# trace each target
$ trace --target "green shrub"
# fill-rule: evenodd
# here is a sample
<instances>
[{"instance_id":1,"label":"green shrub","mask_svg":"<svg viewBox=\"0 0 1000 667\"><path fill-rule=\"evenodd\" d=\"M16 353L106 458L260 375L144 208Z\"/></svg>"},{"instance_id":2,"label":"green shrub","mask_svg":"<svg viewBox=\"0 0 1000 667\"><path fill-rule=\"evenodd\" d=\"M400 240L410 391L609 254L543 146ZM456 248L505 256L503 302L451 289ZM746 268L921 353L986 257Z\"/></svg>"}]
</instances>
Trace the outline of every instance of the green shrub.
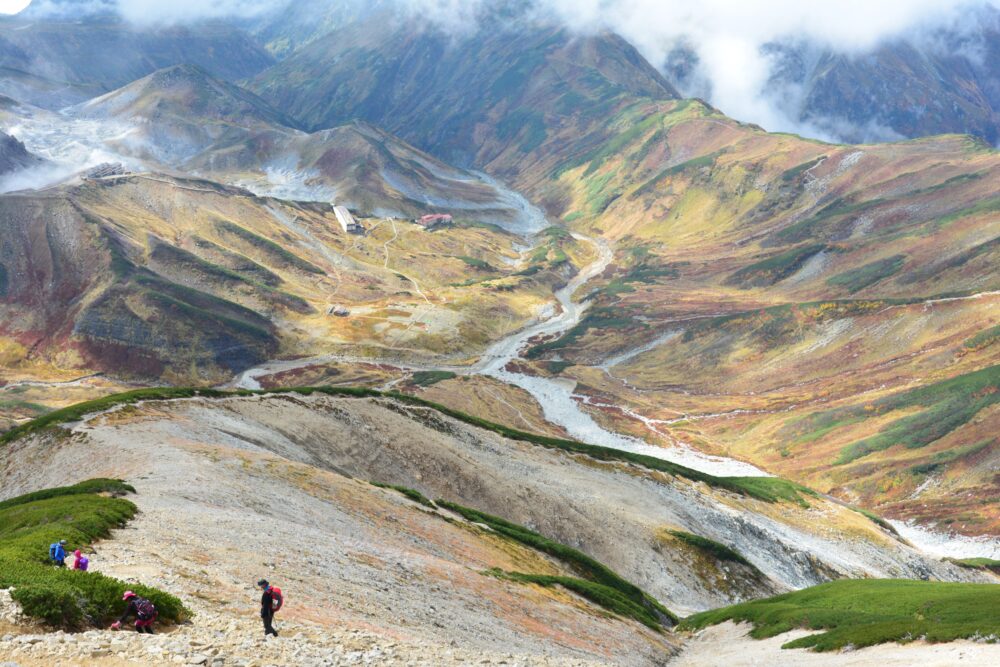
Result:
<instances>
[{"instance_id":1,"label":"green shrub","mask_svg":"<svg viewBox=\"0 0 1000 667\"><path fill-rule=\"evenodd\" d=\"M47 489L26 494L0 502L0 510L19 505L61 496L72 495L109 493L115 495L124 495L130 493L135 493L134 487L120 480L96 478L72 486Z\"/></svg>"},{"instance_id":2,"label":"green shrub","mask_svg":"<svg viewBox=\"0 0 1000 667\"><path fill-rule=\"evenodd\" d=\"M883 529L895 535L899 535L897 530L887 521L881 517L870 511L862 508L855 507L851 507L852 510L864 516Z\"/></svg>"},{"instance_id":3,"label":"green shrub","mask_svg":"<svg viewBox=\"0 0 1000 667\"><path fill-rule=\"evenodd\" d=\"M738 285L745 288L771 286L791 276L797 271L811 258L828 249L825 244L811 244L792 249L747 266L731 275L725 282L728 285Z\"/></svg>"},{"instance_id":4,"label":"green shrub","mask_svg":"<svg viewBox=\"0 0 1000 667\"><path fill-rule=\"evenodd\" d=\"M996 574L1000 575L1000 560L982 557L977 558L957 559L946 559L961 567L969 569L979 569L988 570Z\"/></svg>"},{"instance_id":5,"label":"green shrub","mask_svg":"<svg viewBox=\"0 0 1000 667\"><path fill-rule=\"evenodd\" d=\"M422 387L427 387L443 381L456 378L457 376L454 372L446 371L418 371L413 373L412 378L412 384Z\"/></svg>"},{"instance_id":6,"label":"green shrub","mask_svg":"<svg viewBox=\"0 0 1000 667\"><path fill-rule=\"evenodd\" d=\"M942 642L976 637L995 642L1000 638L1000 586L985 584L970 584L899 580L841 580L770 598L740 604L694 615L684 620L682 628L697 629L727 621L748 622L754 625L751 636L758 639L772 637L797 628L826 631L789 642L782 648L812 648L819 651L837 650L849 645L858 648L889 642L905 642L923 638L931 642Z\"/></svg>"},{"instance_id":7,"label":"green shrub","mask_svg":"<svg viewBox=\"0 0 1000 667\"><path fill-rule=\"evenodd\" d=\"M410 488L401 486L371 481L371 484L379 488L394 490L400 493L413 501L431 508L436 508L435 504L420 492Z\"/></svg>"},{"instance_id":8,"label":"green shrub","mask_svg":"<svg viewBox=\"0 0 1000 667\"><path fill-rule=\"evenodd\" d=\"M827 284L833 286L841 286L847 289L852 294L894 275L900 271L905 263L906 255L897 255L876 261L855 269L850 270L827 279Z\"/></svg>"},{"instance_id":9,"label":"green shrub","mask_svg":"<svg viewBox=\"0 0 1000 667\"><path fill-rule=\"evenodd\" d=\"M128 587L153 601L162 620L178 622L189 615L178 598L158 590L140 585L130 585L97 572L81 572L53 566L48 559L48 545L65 538L70 548L88 549L94 541L108 536L112 528L123 526L138 510L129 500L98 495L104 493L122 494L134 491L131 486L118 480L96 479L73 486L45 490L10 499L0 504L0 588L13 588L12 596L21 606L25 614L55 626L75 629L87 625L105 625L125 608L121 596Z\"/></svg>"},{"instance_id":10,"label":"green shrub","mask_svg":"<svg viewBox=\"0 0 1000 667\"><path fill-rule=\"evenodd\" d=\"M499 517L443 500L437 499L435 504L460 515L469 521L486 525L496 532L508 538L559 559L590 581L615 591L633 604L648 610L648 614L659 615L673 623L677 622L678 618L650 595L626 580L605 565L576 549L549 539L525 527L513 523Z\"/></svg>"},{"instance_id":11,"label":"green shrub","mask_svg":"<svg viewBox=\"0 0 1000 667\"><path fill-rule=\"evenodd\" d=\"M699 550L716 560L734 562L756 569L744 556L735 550L722 544L701 536L677 530L668 530L667 532L674 537Z\"/></svg>"},{"instance_id":12,"label":"green shrub","mask_svg":"<svg viewBox=\"0 0 1000 667\"><path fill-rule=\"evenodd\" d=\"M921 408L918 412L895 420L875 435L844 447L835 463L845 464L873 453L898 445L911 449L922 448L942 438L967 423L980 412L1000 402L1000 364L947 380L890 396L876 401L870 416L878 416L894 411ZM865 406L847 409L849 413L860 416L864 414Z\"/></svg>"},{"instance_id":13,"label":"green shrub","mask_svg":"<svg viewBox=\"0 0 1000 667\"><path fill-rule=\"evenodd\" d=\"M966 349L973 350L983 349L1000 340L1000 325L998 325L980 332L974 336L966 340L963 345Z\"/></svg>"},{"instance_id":14,"label":"green shrub","mask_svg":"<svg viewBox=\"0 0 1000 667\"><path fill-rule=\"evenodd\" d=\"M559 585L618 615L634 619L654 630L662 630L661 617L627 597L617 590L601 584L577 578L562 576L529 574L517 572L508 572L495 568L486 572L486 574L507 580L549 587ZM671 623L677 622L674 618Z\"/></svg>"}]
</instances>

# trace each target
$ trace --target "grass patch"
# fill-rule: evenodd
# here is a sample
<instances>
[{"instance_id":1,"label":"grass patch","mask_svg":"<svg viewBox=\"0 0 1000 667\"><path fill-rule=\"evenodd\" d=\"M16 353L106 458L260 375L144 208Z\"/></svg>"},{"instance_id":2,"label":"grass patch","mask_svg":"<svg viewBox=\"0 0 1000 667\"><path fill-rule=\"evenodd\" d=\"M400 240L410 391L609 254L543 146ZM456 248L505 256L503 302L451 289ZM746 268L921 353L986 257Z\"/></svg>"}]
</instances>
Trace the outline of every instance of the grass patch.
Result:
<instances>
[{"instance_id":1,"label":"grass patch","mask_svg":"<svg viewBox=\"0 0 1000 667\"><path fill-rule=\"evenodd\" d=\"M658 631L662 630L662 624L656 615L615 589L587 580L564 576L529 574L517 572L506 572L497 568L489 569L485 574L510 581L547 587L560 586L600 606L617 615L634 619L654 630Z\"/></svg>"},{"instance_id":2,"label":"grass patch","mask_svg":"<svg viewBox=\"0 0 1000 667\"><path fill-rule=\"evenodd\" d=\"M574 344L592 329L609 330L623 330L639 325L645 329L646 325L627 316L622 316L620 309L608 307L592 308L581 321L557 339L534 345L528 349L524 356L529 359L536 359L548 352L563 349Z\"/></svg>"},{"instance_id":3,"label":"grass patch","mask_svg":"<svg viewBox=\"0 0 1000 667\"><path fill-rule=\"evenodd\" d=\"M906 257L902 255L895 256L876 261L855 269L847 271L827 279L827 285L844 287L852 294L889 277L899 272L905 263Z\"/></svg>"},{"instance_id":4,"label":"grass patch","mask_svg":"<svg viewBox=\"0 0 1000 667\"><path fill-rule=\"evenodd\" d=\"M6 444L18 439L54 426L70 422L78 421L88 414L100 412L122 405L127 405L146 400L161 400L202 396L226 396L227 392L208 389L178 388L149 388L120 393L81 403L57 410L20 425L0 435L0 445Z\"/></svg>"},{"instance_id":5,"label":"grass patch","mask_svg":"<svg viewBox=\"0 0 1000 667\"><path fill-rule=\"evenodd\" d=\"M411 381L414 385L422 387L428 387L443 381L456 378L458 374L448 371L439 371L417 371L413 373Z\"/></svg>"},{"instance_id":6,"label":"grass patch","mask_svg":"<svg viewBox=\"0 0 1000 667\"><path fill-rule=\"evenodd\" d=\"M273 260L289 265L306 272L324 276L326 271L303 259L280 245L241 226L225 220L217 220L215 224L217 229L221 232L232 234L259 250Z\"/></svg>"},{"instance_id":7,"label":"grass patch","mask_svg":"<svg viewBox=\"0 0 1000 667\"><path fill-rule=\"evenodd\" d=\"M985 584L968 584L899 580L842 580L767 599L754 601L694 615L683 621L682 628L697 629L731 620L750 622L755 626L750 636L758 639L772 637L797 628L826 631L787 643L782 648L811 648L818 651L836 650L849 646L860 648L888 642L908 642L922 637L931 642L944 642L964 638L986 638L996 642L1000 633L1000 616L995 612L1000 606L1000 586Z\"/></svg>"},{"instance_id":8,"label":"grass patch","mask_svg":"<svg viewBox=\"0 0 1000 667\"><path fill-rule=\"evenodd\" d=\"M470 256L456 256L456 258L462 261L469 267L484 271L493 271L493 267L486 261Z\"/></svg>"},{"instance_id":9,"label":"grass patch","mask_svg":"<svg viewBox=\"0 0 1000 667\"><path fill-rule=\"evenodd\" d=\"M887 521L871 511L862 508L850 506L850 509L864 516L883 529L899 537L898 531Z\"/></svg>"},{"instance_id":10,"label":"grass patch","mask_svg":"<svg viewBox=\"0 0 1000 667\"><path fill-rule=\"evenodd\" d=\"M955 559L951 558L947 560L961 567L969 569L977 569L988 570L996 574L1000 575L1000 560L982 557L977 558Z\"/></svg>"},{"instance_id":11,"label":"grass patch","mask_svg":"<svg viewBox=\"0 0 1000 667\"><path fill-rule=\"evenodd\" d=\"M461 412L431 401L399 392L385 392L363 387L345 387L320 386L316 387L296 387L268 390L240 390L228 391L192 388L149 388L112 395L58 410L14 428L0 436L0 446L25 436L65 423L79 420L85 415L146 400L170 400L195 397L218 398L274 394L296 394L306 396L317 394L342 397L369 398L383 397L434 410L464 423L496 433L504 437L570 453L586 455L596 460L629 463L651 470L662 472L767 502L790 501L805 507L809 505L803 496L817 496L816 492L796 483L776 477L718 477L664 460L649 456L580 442L521 431Z\"/></svg>"},{"instance_id":12,"label":"grass patch","mask_svg":"<svg viewBox=\"0 0 1000 667\"><path fill-rule=\"evenodd\" d=\"M678 530L668 530L667 533L704 553L717 561L725 561L738 563L756 569L744 556L735 550L722 544L701 536Z\"/></svg>"},{"instance_id":13,"label":"grass patch","mask_svg":"<svg viewBox=\"0 0 1000 667\"><path fill-rule=\"evenodd\" d=\"M716 160L724 151L718 151L710 154L694 158L663 170L648 180L633 191L628 197L635 198L642 196L655 190L660 183L666 179L680 174L689 170L714 167Z\"/></svg>"},{"instance_id":14,"label":"grass patch","mask_svg":"<svg viewBox=\"0 0 1000 667\"><path fill-rule=\"evenodd\" d=\"M128 584L96 572L80 572L54 566L48 560L48 545L65 538L70 548L87 549L95 540L109 536L110 529L122 526L135 515L137 508L129 500L98 495L104 493L122 494L134 491L132 487L117 480L96 479L73 486L45 490L6 500L0 506L0 588L13 588L12 596L21 606L25 614L53 626L74 629L89 625L102 626L118 615L122 608L121 596L127 588L154 602L162 620L177 622L190 615L179 599L162 591L137 584Z\"/></svg>"},{"instance_id":15,"label":"grass patch","mask_svg":"<svg viewBox=\"0 0 1000 667\"><path fill-rule=\"evenodd\" d=\"M878 400L870 406L861 406L848 409L848 413L857 415L864 413L874 416L905 409L923 408L915 414L895 420L876 435L851 444L843 449L835 463L845 464L871 454L898 445L911 449L921 448L947 435L965 424L982 410L1000 402L1000 365L999 365Z\"/></svg>"},{"instance_id":16,"label":"grass patch","mask_svg":"<svg viewBox=\"0 0 1000 667\"><path fill-rule=\"evenodd\" d=\"M643 610L654 619L658 614L669 620L671 624L677 624L678 618L652 597L603 564L576 549L549 539L529 529L495 516L443 500L435 500L437 505L456 513L471 522L485 524L497 533L515 541L559 559L587 580L615 592Z\"/></svg>"},{"instance_id":17,"label":"grass patch","mask_svg":"<svg viewBox=\"0 0 1000 667\"><path fill-rule=\"evenodd\" d=\"M734 273L724 282L728 285L738 285L746 288L771 286L791 276L797 271L812 257L827 249L825 244L809 244L773 256L745 267Z\"/></svg>"},{"instance_id":18,"label":"grass patch","mask_svg":"<svg viewBox=\"0 0 1000 667\"><path fill-rule=\"evenodd\" d=\"M410 488L402 486L371 481L371 484L379 488L387 489L396 491L413 501L430 508L437 508L434 503L420 492Z\"/></svg>"},{"instance_id":19,"label":"grass patch","mask_svg":"<svg viewBox=\"0 0 1000 667\"><path fill-rule=\"evenodd\" d=\"M964 348L974 351L984 349L1000 340L1000 325L998 325L980 332L974 336L966 340L963 344Z\"/></svg>"},{"instance_id":20,"label":"grass patch","mask_svg":"<svg viewBox=\"0 0 1000 667\"><path fill-rule=\"evenodd\" d=\"M788 183L795 180L804 173L820 164L824 160L828 157L825 154L812 160L805 162L787 170L782 173L781 178L783 182Z\"/></svg>"}]
</instances>

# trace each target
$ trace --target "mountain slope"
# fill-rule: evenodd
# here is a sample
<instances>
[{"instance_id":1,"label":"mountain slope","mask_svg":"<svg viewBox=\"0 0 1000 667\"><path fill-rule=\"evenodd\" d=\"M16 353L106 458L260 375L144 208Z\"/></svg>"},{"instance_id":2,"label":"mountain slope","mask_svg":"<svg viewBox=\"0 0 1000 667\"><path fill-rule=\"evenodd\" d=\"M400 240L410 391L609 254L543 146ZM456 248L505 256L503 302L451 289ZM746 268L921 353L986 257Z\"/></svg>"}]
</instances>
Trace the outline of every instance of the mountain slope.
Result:
<instances>
[{"instance_id":1,"label":"mountain slope","mask_svg":"<svg viewBox=\"0 0 1000 667\"><path fill-rule=\"evenodd\" d=\"M637 97L672 98L677 94L631 45L613 34L574 38L569 32L516 19L489 24L474 34L455 37L378 13L360 22L344 26L306 46L252 81L251 88L270 102L285 104L288 112L311 129L326 127L358 117L385 129L448 162L487 168L503 177L516 173L520 161L541 159L536 150L549 139L573 137L579 142L627 99Z\"/></svg>"},{"instance_id":2,"label":"mountain slope","mask_svg":"<svg viewBox=\"0 0 1000 667\"><path fill-rule=\"evenodd\" d=\"M117 129L103 147L157 166L164 166L244 186L257 192L293 199L333 201L360 211L412 217L442 210L459 217L522 228L533 223L523 201L487 179L449 166L417 150L389 134L363 123L352 123L308 135L294 128L295 122L257 96L237 86L216 79L198 67L186 65L165 69L67 111L78 124L97 123L103 128Z\"/></svg>"},{"instance_id":3,"label":"mountain slope","mask_svg":"<svg viewBox=\"0 0 1000 667\"><path fill-rule=\"evenodd\" d=\"M6 75L0 81L0 93L43 108L55 109L74 104L119 87L161 68L184 63L197 65L226 80L235 80L252 76L272 64L274 60L245 33L239 29L221 24L202 23L195 26L161 26L141 28L108 17L69 22L58 19L31 20L16 17L0 20L0 66Z\"/></svg>"},{"instance_id":4,"label":"mountain slope","mask_svg":"<svg viewBox=\"0 0 1000 667\"><path fill-rule=\"evenodd\" d=\"M204 180L143 173L0 196L3 244L0 248L0 332L5 368L16 375L36 366L112 372L130 377L184 382L223 382L245 369L279 355L341 353L462 358L532 317L587 251L570 241L552 241L562 260L518 256L518 237L491 227L458 225L441 233L428 232L414 223L378 219L362 220L369 232L363 236L343 232L330 205L286 202ZM350 308L351 318L333 316L334 306Z\"/></svg>"},{"instance_id":5,"label":"mountain slope","mask_svg":"<svg viewBox=\"0 0 1000 667\"><path fill-rule=\"evenodd\" d=\"M38 166L44 162L41 159L34 155L28 152L23 143L8 134L0 132L0 175L7 174L11 172L30 167Z\"/></svg>"},{"instance_id":6,"label":"mountain slope","mask_svg":"<svg viewBox=\"0 0 1000 667\"><path fill-rule=\"evenodd\" d=\"M768 86L788 99L799 99L799 109L788 109L791 115L845 141L866 141L918 137L944 133L969 133L996 145L1000 140L1000 77L994 64L1000 56L1000 10L984 6L977 36L943 30L939 35L921 40L899 40L882 45L868 54L842 55L806 45L795 47L774 46L771 50L779 64ZM802 92L789 94L795 88Z\"/></svg>"},{"instance_id":7,"label":"mountain slope","mask_svg":"<svg viewBox=\"0 0 1000 667\"><path fill-rule=\"evenodd\" d=\"M697 102L637 104L608 123L618 136L538 183L535 198L557 202L567 225L616 242L616 261L593 289L588 317L560 339L541 341L530 352L541 375L556 367L580 383L575 392L603 423L658 443L687 442L704 450L734 454L825 491L891 511L890 516L937 521L957 512L963 519L950 525L969 534L995 534L1000 510L996 500L996 394L998 273L1000 210L995 184L1000 180L1000 154L968 137L949 136L886 145L836 146L762 131L736 122ZM961 488L963 501L947 501Z\"/></svg>"},{"instance_id":8,"label":"mountain slope","mask_svg":"<svg viewBox=\"0 0 1000 667\"><path fill-rule=\"evenodd\" d=\"M101 412L72 428L77 437L56 441L49 432L17 440L4 450L3 463L13 494L26 485L61 483L56 476L109 474L130 479L146 474L151 464L146 458L110 452L142 451L152 443L165 443L163 456L179 463L191 457L208 468L200 475L221 480L248 462L252 477L263 474L270 461L277 466L277 480L304 482L299 491L334 499L346 491L332 494L323 487L339 477L336 487L368 480L412 487L427 496L502 517L559 543L572 544L680 613L717 606L721 601L754 598L764 592L803 586L841 576L932 576L948 580L984 580L987 576L921 555L859 514L818 496L802 504L786 500L769 502L610 460L602 461L500 436L427 407L388 397L362 397L334 389L332 395L315 392L140 402L123 413ZM706 555L667 534L667 529L693 532L731 547L750 563L748 571ZM49 449L59 457L90 450L88 469L72 473L47 466L35 467L30 477L18 471L18 463ZM159 465L161 484L178 472L173 463ZM328 439L330 431L341 435L334 443ZM738 578L723 583L727 571ZM333 531L323 539L342 539ZM821 529L815 519L824 516Z\"/></svg>"}]
</instances>

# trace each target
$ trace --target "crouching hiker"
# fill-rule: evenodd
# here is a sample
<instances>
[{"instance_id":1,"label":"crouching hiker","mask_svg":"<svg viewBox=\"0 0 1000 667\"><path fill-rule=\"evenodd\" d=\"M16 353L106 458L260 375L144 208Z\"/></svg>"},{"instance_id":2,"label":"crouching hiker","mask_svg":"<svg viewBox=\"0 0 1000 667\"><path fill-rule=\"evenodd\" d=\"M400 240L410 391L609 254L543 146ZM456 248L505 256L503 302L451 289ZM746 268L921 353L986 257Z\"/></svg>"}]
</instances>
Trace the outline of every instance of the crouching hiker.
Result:
<instances>
[{"instance_id":1,"label":"crouching hiker","mask_svg":"<svg viewBox=\"0 0 1000 667\"><path fill-rule=\"evenodd\" d=\"M263 590L261 601L261 617L263 621L265 636L269 635L278 636L278 632L272 626L274 615L283 605L283 595L279 587L271 586L267 580L262 579L258 581L257 586Z\"/></svg>"},{"instance_id":2,"label":"crouching hiker","mask_svg":"<svg viewBox=\"0 0 1000 667\"><path fill-rule=\"evenodd\" d=\"M63 539L58 542L51 544L49 548L49 556L51 561L58 567L65 567L66 551L67 540Z\"/></svg>"},{"instance_id":3,"label":"crouching hiker","mask_svg":"<svg viewBox=\"0 0 1000 667\"><path fill-rule=\"evenodd\" d=\"M153 634L152 626L157 616L157 612L152 602L146 599L140 597L131 591L126 591L123 596L123 601L126 601L128 604L124 613L111 627L116 630L120 629L129 616L135 615L135 628L137 632Z\"/></svg>"}]
</instances>

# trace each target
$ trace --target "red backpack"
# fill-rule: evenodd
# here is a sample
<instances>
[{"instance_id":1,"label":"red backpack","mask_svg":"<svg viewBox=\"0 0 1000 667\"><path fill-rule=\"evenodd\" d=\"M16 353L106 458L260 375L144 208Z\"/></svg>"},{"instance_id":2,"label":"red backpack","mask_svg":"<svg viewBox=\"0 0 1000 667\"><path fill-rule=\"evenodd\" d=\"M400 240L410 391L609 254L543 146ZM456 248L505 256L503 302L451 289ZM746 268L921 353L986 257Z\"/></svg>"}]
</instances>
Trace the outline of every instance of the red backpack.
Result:
<instances>
[{"instance_id":1,"label":"red backpack","mask_svg":"<svg viewBox=\"0 0 1000 667\"><path fill-rule=\"evenodd\" d=\"M284 600L283 599L283 594L280 588L274 586L270 586L270 591L272 599L272 612L276 612L282 608Z\"/></svg>"}]
</instances>

